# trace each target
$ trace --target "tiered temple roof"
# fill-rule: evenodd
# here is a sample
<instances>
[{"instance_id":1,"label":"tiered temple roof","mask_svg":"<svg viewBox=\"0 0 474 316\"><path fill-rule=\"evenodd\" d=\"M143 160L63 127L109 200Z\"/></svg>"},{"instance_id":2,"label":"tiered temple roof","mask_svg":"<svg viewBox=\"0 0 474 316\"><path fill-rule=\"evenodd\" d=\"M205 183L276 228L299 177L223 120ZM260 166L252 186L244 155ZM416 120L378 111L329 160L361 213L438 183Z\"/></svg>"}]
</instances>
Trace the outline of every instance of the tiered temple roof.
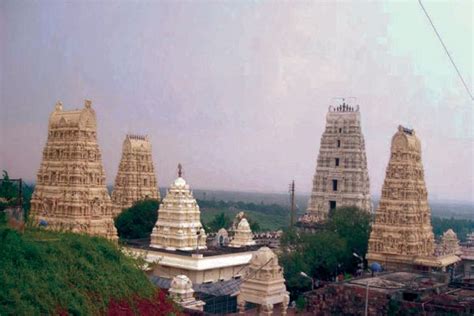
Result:
<instances>
[{"instance_id":1,"label":"tiered temple roof","mask_svg":"<svg viewBox=\"0 0 474 316\"><path fill-rule=\"evenodd\" d=\"M147 198L156 199L160 198L152 157L152 149L151 144L147 136L135 135L126 135L123 145L123 152L115 182L114 188L111 196L114 207L114 215L118 214L125 208L131 207L134 202Z\"/></svg>"},{"instance_id":2,"label":"tiered temple roof","mask_svg":"<svg viewBox=\"0 0 474 316\"><path fill-rule=\"evenodd\" d=\"M330 210L342 206L355 206L371 212L371 202L365 145L361 127L359 107L355 108L344 103L336 108L331 106L326 117L326 128L321 138L320 149L313 181L313 187L306 214L299 219L299 224L304 226L324 222L327 218Z\"/></svg>"},{"instance_id":3,"label":"tiered temple roof","mask_svg":"<svg viewBox=\"0 0 474 316\"><path fill-rule=\"evenodd\" d=\"M431 213L428 201L421 156L421 144L413 130L399 126L398 130L392 138L390 159L387 167L385 180L383 185L381 199L375 215L375 219L370 236L368 253L367 257L370 262L378 262L389 269L423 266L439 268L460 260L455 256L439 259L434 256L435 247L434 238L431 222Z\"/></svg>"},{"instance_id":4,"label":"tiered temple roof","mask_svg":"<svg viewBox=\"0 0 474 316\"><path fill-rule=\"evenodd\" d=\"M54 112L50 115L47 141L43 151L43 156L31 202L31 212L36 221L53 229L63 229L103 236L112 239L117 239L117 233L112 218L111 201L106 187L105 174L101 159L101 155L97 139L97 131L96 114L92 108L91 101L86 100L84 108L78 110L64 111L61 102L57 103Z\"/></svg>"},{"instance_id":5,"label":"tiered temple roof","mask_svg":"<svg viewBox=\"0 0 474 316\"><path fill-rule=\"evenodd\" d=\"M181 165L179 165L178 177L170 187L158 210L158 219L152 232L150 246L156 248L164 248L170 250L180 250L189 251L197 249L206 249L206 235L201 223L199 206L193 196L189 186L182 177Z\"/></svg>"}]
</instances>

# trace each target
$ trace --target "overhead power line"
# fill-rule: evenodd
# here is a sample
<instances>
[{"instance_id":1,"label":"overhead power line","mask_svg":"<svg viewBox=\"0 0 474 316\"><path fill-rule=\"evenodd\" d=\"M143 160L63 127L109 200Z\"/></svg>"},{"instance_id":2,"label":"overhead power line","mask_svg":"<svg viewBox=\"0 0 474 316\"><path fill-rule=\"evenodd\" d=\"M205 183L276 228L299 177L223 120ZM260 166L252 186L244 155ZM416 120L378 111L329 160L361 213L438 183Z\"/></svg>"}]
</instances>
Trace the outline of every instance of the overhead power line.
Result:
<instances>
[{"instance_id":1,"label":"overhead power line","mask_svg":"<svg viewBox=\"0 0 474 316\"><path fill-rule=\"evenodd\" d=\"M472 100L474 100L474 98L464 79L454 61L452 57L442 39L433 22L425 8L422 3L421 0L418 0L419 3L426 16L432 27L437 36L447 55L455 69L467 92Z\"/></svg>"}]
</instances>

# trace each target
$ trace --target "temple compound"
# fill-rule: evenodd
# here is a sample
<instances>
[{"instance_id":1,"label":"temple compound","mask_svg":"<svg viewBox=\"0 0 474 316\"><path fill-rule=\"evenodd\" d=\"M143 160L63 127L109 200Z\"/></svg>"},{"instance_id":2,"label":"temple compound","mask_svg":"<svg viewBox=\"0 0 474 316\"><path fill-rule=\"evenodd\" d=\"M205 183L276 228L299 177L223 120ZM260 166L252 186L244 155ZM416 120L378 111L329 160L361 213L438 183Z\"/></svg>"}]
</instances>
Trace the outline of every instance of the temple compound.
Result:
<instances>
[{"instance_id":1,"label":"temple compound","mask_svg":"<svg viewBox=\"0 0 474 316\"><path fill-rule=\"evenodd\" d=\"M280 309L278 315L286 315L289 299L289 292L286 291L285 280L283 276L283 269L279 266L278 259L271 249L264 246L253 254L249 267L243 280L240 286L240 292L237 298L239 314L245 315L245 307L247 302L258 305L258 315L273 315L273 309L276 304L280 305Z\"/></svg>"},{"instance_id":2,"label":"temple compound","mask_svg":"<svg viewBox=\"0 0 474 316\"><path fill-rule=\"evenodd\" d=\"M114 207L114 215L118 215L123 209L131 207L134 202L148 198L153 199L160 199L160 194L158 188L152 157L152 149L151 144L147 136L133 135L126 135L123 145L122 157L119 166L113 190L111 196Z\"/></svg>"},{"instance_id":3,"label":"temple compound","mask_svg":"<svg viewBox=\"0 0 474 316\"><path fill-rule=\"evenodd\" d=\"M105 174L101 159L101 155L97 139L97 125L95 112L92 108L91 101L86 100L84 108L78 110L64 111L61 102L57 103L54 112L50 115L48 129L48 137L43 153L43 157L37 176L36 186L31 201L31 213L37 223L52 229L64 229L94 235L102 236L112 239L117 239L117 234L112 217L112 204L106 187Z\"/></svg>"},{"instance_id":4,"label":"temple compound","mask_svg":"<svg viewBox=\"0 0 474 316\"><path fill-rule=\"evenodd\" d=\"M421 157L421 144L414 130L399 126L398 130L392 138L390 159L386 171L385 180L382 189L381 199L375 214L375 219L370 236L367 259L370 263L377 262L383 265L385 269L392 270L417 269L421 270L442 269L460 260L457 256L452 254L436 257L434 236L431 224L431 213L428 200Z\"/></svg>"},{"instance_id":5,"label":"temple compound","mask_svg":"<svg viewBox=\"0 0 474 316\"><path fill-rule=\"evenodd\" d=\"M190 190L190 187L182 177L182 167L178 164L178 177L170 187L158 210L158 218L151 235L151 242L150 246L154 248L164 248L168 250L179 250L188 251L206 248L206 235L200 220L200 212L199 207Z\"/></svg>"},{"instance_id":6,"label":"temple compound","mask_svg":"<svg viewBox=\"0 0 474 316\"><path fill-rule=\"evenodd\" d=\"M326 128L321 138L320 149L315 174L313 180L313 187L306 214L299 219L298 226L307 227L324 222L327 218L330 210L343 206L356 206L369 212L371 211L371 202L367 164L364 139L361 128L359 105L355 108L343 102L343 104L335 108L330 106L326 118Z\"/></svg>"}]
</instances>

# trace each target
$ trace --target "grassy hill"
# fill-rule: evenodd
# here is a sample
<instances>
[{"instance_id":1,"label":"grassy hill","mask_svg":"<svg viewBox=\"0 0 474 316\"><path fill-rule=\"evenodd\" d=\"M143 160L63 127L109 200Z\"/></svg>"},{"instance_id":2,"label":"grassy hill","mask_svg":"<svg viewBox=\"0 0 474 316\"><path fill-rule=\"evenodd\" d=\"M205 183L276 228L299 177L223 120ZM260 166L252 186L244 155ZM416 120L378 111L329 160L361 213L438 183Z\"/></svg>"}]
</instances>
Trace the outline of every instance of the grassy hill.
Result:
<instances>
[{"instance_id":1,"label":"grassy hill","mask_svg":"<svg viewBox=\"0 0 474 316\"><path fill-rule=\"evenodd\" d=\"M153 311L149 315L159 312L165 315L175 312L176 308L162 295L157 295L156 290L145 274L138 267L137 261L122 254L116 245L102 238L92 237L70 233L52 232L36 228L27 229L22 233L10 228L0 218L0 291L0 315L41 315L50 314L90 315L115 314L110 310L119 309L123 312L128 310L132 313L143 310ZM150 308L153 304L156 308Z\"/></svg>"}]
</instances>

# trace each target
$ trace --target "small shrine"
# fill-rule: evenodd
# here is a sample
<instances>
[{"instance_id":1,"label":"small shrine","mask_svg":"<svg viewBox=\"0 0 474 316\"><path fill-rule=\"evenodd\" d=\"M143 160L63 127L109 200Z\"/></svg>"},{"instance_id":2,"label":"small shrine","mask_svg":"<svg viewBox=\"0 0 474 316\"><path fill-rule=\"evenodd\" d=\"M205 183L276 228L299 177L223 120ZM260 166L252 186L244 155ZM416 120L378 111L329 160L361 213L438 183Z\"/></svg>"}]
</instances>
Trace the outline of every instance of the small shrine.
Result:
<instances>
[{"instance_id":1,"label":"small shrine","mask_svg":"<svg viewBox=\"0 0 474 316\"><path fill-rule=\"evenodd\" d=\"M459 238L458 240L456 233L451 229L449 229L445 232L444 232L439 244L437 246L437 254L441 256L450 255L459 255L462 253L461 250L459 243Z\"/></svg>"},{"instance_id":2,"label":"small shrine","mask_svg":"<svg viewBox=\"0 0 474 316\"><path fill-rule=\"evenodd\" d=\"M198 300L194 297L194 291L192 287L193 285L190 279L185 275L177 275L172 279L171 284L169 291L171 298L178 304L184 308L196 310L203 311L204 306L205 302Z\"/></svg>"},{"instance_id":3,"label":"small shrine","mask_svg":"<svg viewBox=\"0 0 474 316\"><path fill-rule=\"evenodd\" d=\"M249 224L246 218L242 218L238 224L236 230L235 228L235 233L234 237L231 242L230 241L229 247L239 248L241 247L252 246L256 244L256 243L253 239L253 235Z\"/></svg>"},{"instance_id":4,"label":"small shrine","mask_svg":"<svg viewBox=\"0 0 474 316\"><path fill-rule=\"evenodd\" d=\"M283 269L279 266L278 259L275 253L267 247L263 247L254 253L250 261L249 267L243 279L237 299L239 314L245 315L245 307L247 302L258 305L258 315L273 315L274 305L280 305L279 315L286 315L289 301L289 292L287 292L283 275Z\"/></svg>"},{"instance_id":5,"label":"small shrine","mask_svg":"<svg viewBox=\"0 0 474 316\"><path fill-rule=\"evenodd\" d=\"M163 248L167 250L177 250L190 251L198 249L206 249L206 235L201 223L199 206L194 198L189 186L182 176L182 167L180 163L178 166L178 177L170 187L158 210L158 218L151 235L151 240L150 247L157 248Z\"/></svg>"}]
</instances>

